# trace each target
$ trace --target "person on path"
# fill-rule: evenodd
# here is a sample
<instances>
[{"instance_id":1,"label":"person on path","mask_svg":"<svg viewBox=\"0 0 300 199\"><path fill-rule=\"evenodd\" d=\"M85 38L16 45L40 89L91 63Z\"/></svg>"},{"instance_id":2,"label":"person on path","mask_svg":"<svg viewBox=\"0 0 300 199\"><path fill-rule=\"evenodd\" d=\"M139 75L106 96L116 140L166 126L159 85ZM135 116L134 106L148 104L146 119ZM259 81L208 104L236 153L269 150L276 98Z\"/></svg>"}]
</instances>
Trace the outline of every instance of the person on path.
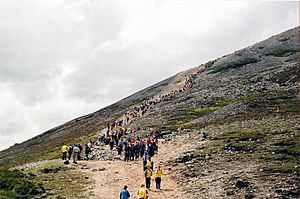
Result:
<instances>
[{"instance_id":1,"label":"person on path","mask_svg":"<svg viewBox=\"0 0 300 199\"><path fill-rule=\"evenodd\" d=\"M128 190L127 191L127 186L124 186L124 189L121 190L120 195L120 199L129 199L130 198L130 194Z\"/></svg>"},{"instance_id":2,"label":"person on path","mask_svg":"<svg viewBox=\"0 0 300 199\"><path fill-rule=\"evenodd\" d=\"M156 171L155 184L156 182L156 189L160 190L161 188L161 177L163 174L162 170L160 166L159 165Z\"/></svg>"},{"instance_id":3,"label":"person on path","mask_svg":"<svg viewBox=\"0 0 300 199\"><path fill-rule=\"evenodd\" d=\"M74 145L73 150L73 163L77 164L77 161L78 155L80 152L80 148L78 146Z\"/></svg>"},{"instance_id":4,"label":"person on path","mask_svg":"<svg viewBox=\"0 0 300 199\"><path fill-rule=\"evenodd\" d=\"M140 189L138 191L137 196L138 194L138 199L147 199L148 197L148 195L147 197L148 193L146 189L144 184L142 184Z\"/></svg>"},{"instance_id":5,"label":"person on path","mask_svg":"<svg viewBox=\"0 0 300 199\"><path fill-rule=\"evenodd\" d=\"M151 185L152 169L151 171L150 165L145 172L145 176L146 186L147 189L150 189Z\"/></svg>"},{"instance_id":6,"label":"person on path","mask_svg":"<svg viewBox=\"0 0 300 199\"><path fill-rule=\"evenodd\" d=\"M129 161L130 157L131 148L129 144L128 143L125 147L125 156L124 161Z\"/></svg>"},{"instance_id":7,"label":"person on path","mask_svg":"<svg viewBox=\"0 0 300 199\"><path fill-rule=\"evenodd\" d=\"M142 141L141 140L140 147L140 157L143 158L145 151L145 147L146 149L145 143Z\"/></svg>"},{"instance_id":8,"label":"person on path","mask_svg":"<svg viewBox=\"0 0 300 199\"><path fill-rule=\"evenodd\" d=\"M147 162L149 157L147 151L143 156L143 170L145 171L147 169L146 164L147 166Z\"/></svg>"},{"instance_id":9,"label":"person on path","mask_svg":"<svg viewBox=\"0 0 300 199\"><path fill-rule=\"evenodd\" d=\"M150 144L148 148L148 152L151 158L152 157L153 157L155 153L154 145L152 144Z\"/></svg>"},{"instance_id":10,"label":"person on path","mask_svg":"<svg viewBox=\"0 0 300 199\"><path fill-rule=\"evenodd\" d=\"M151 143L151 141L150 136L146 141L147 146L148 148Z\"/></svg>"},{"instance_id":11,"label":"person on path","mask_svg":"<svg viewBox=\"0 0 300 199\"><path fill-rule=\"evenodd\" d=\"M112 137L111 136L109 144L110 146L110 150L113 150L114 142L114 138Z\"/></svg>"},{"instance_id":12,"label":"person on path","mask_svg":"<svg viewBox=\"0 0 300 199\"><path fill-rule=\"evenodd\" d=\"M149 166L152 171L154 167L154 163L152 159L151 161L151 157L149 157L146 165L147 169Z\"/></svg>"},{"instance_id":13,"label":"person on path","mask_svg":"<svg viewBox=\"0 0 300 199\"><path fill-rule=\"evenodd\" d=\"M72 160L71 159L73 152L73 147L71 144L68 148L68 160Z\"/></svg>"},{"instance_id":14,"label":"person on path","mask_svg":"<svg viewBox=\"0 0 300 199\"><path fill-rule=\"evenodd\" d=\"M64 144L61 149L62 155L62 160L67 160L68 146Z\"/></svg>"},{"instance_id":15,"label":"person on path","mask_svg":"<svg viewBox=\"0 0 300 199\"><path fill-rule=\"evenodd\" d=\"M135 149L135 159L138 159L140 154L140 146L139 142L136 142L135 147L134 145Z\"/></svg>"},{"instance_id":16,"label":"person on path","mask_svg":"<svg viewBox=\"0 0 300 199\"><path fill-rule=\"evenodd\" d=\"M122 141L119 141L117 149L118 151L118 155L121 155L122 153L123 148L123 144Z\"/></svg>"},{"instance_id":17,"label":"person on path","mask_svg":"<svg viewBox=\"0 0 300 199\"><path fill-rule=\"evenodd\" d=\"M133 161L135 157L136 149L135 145L133 144L132 143L130 154L130 161Z\"/></svg>"},{"instance_id":18,"label":"person on path","mask_svg":"<svg viewBox=\"0 0 300 199\"><path fill-rule=\"evenodd\" d=\"M81 144L77 144L73 146L77 146L79 150L78 154L77 155L77 160L81 160L82 159L81 154L82 150L83 152L83 146L82 148Z\"/></svg>"},{"instance_id":19,"label":"person on path","mask_svg":"<svg viewBox=\"0 0 300 199\"><path fill-rule=\"evenodd\" d=\"M89 160L89 155L91 151L91 147L87 144L85 146L85 159L88 160Z\"/></svg>"}]
</instances>

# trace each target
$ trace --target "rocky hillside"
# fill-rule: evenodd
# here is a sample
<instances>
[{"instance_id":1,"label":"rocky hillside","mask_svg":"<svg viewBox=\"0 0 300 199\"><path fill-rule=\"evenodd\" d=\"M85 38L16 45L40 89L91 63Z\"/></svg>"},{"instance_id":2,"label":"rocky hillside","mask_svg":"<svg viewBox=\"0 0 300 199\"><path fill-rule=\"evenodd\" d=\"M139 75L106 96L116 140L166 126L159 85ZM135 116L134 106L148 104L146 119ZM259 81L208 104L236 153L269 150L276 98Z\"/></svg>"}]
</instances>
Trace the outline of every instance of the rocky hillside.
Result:
<instances>
[{"instance_id":1,"label":"rocky hillside","mask_svg":"<svg viewBox=\"0 0 300 199\"><path fill-rule=\"evenodd\" d=\"M179 127L188 130L178 132L180 137L173 136L168 140L181 148L181 153L166 163L177 170L173 174L178 179L189 198L195 197L214 198L233 198L238 196L246 198L252 198L258 196L265 198L284 197L295 197L299 195L298 187L299 177L299 115L300 111L299 94L300 70L299 57L300 53L299 38L299 26L246 48L178 74L107 107L95 112L68 122L20 144L15 145L6 150L0 152L0 165L9 166L46 159L50 159L58 157L61 144L87 140L97 135L106 126L107 122L114 121L128 110L148 99L164 98L161 102L157 104L144 115L135 120L131 127L142 128L142 134L148 132L150 128L176 131ZM189 89L183 89L186 83L189 77ZM207 133L208 137L201 137L203 130Z\"/></svg>"}]
</instances>

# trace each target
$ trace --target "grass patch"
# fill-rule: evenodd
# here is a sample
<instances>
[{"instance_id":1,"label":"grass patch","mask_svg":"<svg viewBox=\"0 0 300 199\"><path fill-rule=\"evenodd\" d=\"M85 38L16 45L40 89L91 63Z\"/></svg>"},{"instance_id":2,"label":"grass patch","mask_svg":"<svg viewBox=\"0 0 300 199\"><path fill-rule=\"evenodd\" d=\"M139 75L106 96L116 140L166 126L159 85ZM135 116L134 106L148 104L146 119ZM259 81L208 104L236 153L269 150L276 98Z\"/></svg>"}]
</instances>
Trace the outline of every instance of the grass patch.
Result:
<instances>
[{"instance_id":1,"label":"grass patch","mask_svg":"<svg viewBox=\"0 0 300 199\"><path fill-rule=\"evenodd\" d=\"M299 136L295 138L288 138L275 143L274 145L278 147L277 148L276 152L282 154L290 155L296 157L296 158L300 158L300 145Z\"/></svg>"},{"instance_id":2,"label":"grass patch","mask_svg":"<svg viewBox=\"0 0 300 199\"><path fill-rule=\"evenodd\" d=\"M239 98L239 102L240 101L248 105L247 112L243 114L241 118L245 119L250 118L260 119L264 117L268 117L272 115L281 116L285 115L286 116L298 115L300 112L300 105L296 97L297 93L297 89L290 89L288 90L279 90L268 92L253 93Z\"/></svg>"},{"instance_id":3,"label":"grass patch","mask_svg":"<svg viewBox=\"0 0 300 199\"><path fill-rule=\"evenodd\" d=\"M256 132L227 132L222 134L217 138L225 143L224 148L225 150L229 150L237 152L254 152L261 138L262 139L264 137L263 134Z\"/></svg>"},{"instance_id":4,"label":"grass patch","mask_svg":"<svg viewBox=\"0 0 300 199\"><path fill-rule=\"evenodd\" d=\"M86 174L78 170L71 167L66 167L62 165L57 162L52 162L54 163L49 163L38 167L32 168L29 171L37 176L36 179L37 182L42 182L45 190L45 194L48 196L57 197L64 198L68 198L72 195L72 198L89 198L86 196L92 196L92 189L88 188L93 185L93 180ZM80 164L76 166L80 167Z\"/></svg>"},{"instance_id":5,"label":"grass patch","mask_svg":"<svg viewBox=\"0 0 300 199\"><path fill-rule=\"evenodd\" d=\"M227 132L222 134L218 137L218 138L227 142L229 142L233 140L236 141L258 141L258 140L263 138L265 136L261 133L257 132Z\"/></svg>"},{"instance_id":6,"label":"grass patch","mask_svg":"<svg viewBox=\"0 0 300 199\"><path fill-rule=\"evenodd\" d=\"M227 63L225 63L217 68L210 72L209 74L214 73L228 71L230 69L237 69L242 67L248 64L255 63L257 63L259 60L253 57L251 58L242 58L239 60L234 61Z\"/></svg>"},{"instance_id":7,"label":"grass patch","mask_svg":"<svg viewBox=\"0 0 300 199\"><path fill-rule=\"evenodd\" d=\"M273 165L265 167L264 170L265 172L276 173L286 173L299 172L300 170L299 166L295 163L285 163L287 164L277 165Z\"/></svg>"},{"instance_id":8,"label":"grass patch","mask_svg":"<svg viewBox=\"0 0 300 199\"><path fill-rule=\"evenodd\" d=\"M202 117L208 114L217 110L221 109L223 107L206 107L204 108L191 108L180 110L177 115L169 119L166 125L170 130L175 130L180 127L187 123L188 123L200 117Z\"/></svg>"},{"instance_id":9,"label":"grass patch","mask_svg":"<svg viewBox=\"0 0 300 199\"><path fill-rule=\"evenodd\" d=\"M286 48L288 49L278 48L280 49L276 49L266 54L268 56L283 57L288 57L286 56L292 55L300 51L299 47L298 49Z\"/></svg>"},{"instance_id":10,"label":"grass patch","mask_svg":"<svg viewBox=\"0 0 300 199\"><path fill-rule=\"evenodd\" d=\"M34 174L30 173L31 174L26 174L18 170L14 170L12 171L5 169L1 169L0 172L0 196L6 197L9 198L30 198L37 195L41 194L45 192L45 190L42 183L36 183L35 181L36 177Z\"/></svg>"},{"instance_id":11,"label":"grass patch","mask_svg":"<svg viewBox=\"0 0 300 199\"><path fill-rule=\"evenodd\" d=\"M219 107L223 107L237 102L237 100L233 99L219 99L209 102L210 106Z\"/></svg>"},{"instance_id":12,"label":"grass patch","mask_svg":"<svg viewBox=\"0 0 300 199\"><path fill-rule=\"evenodd\" d=\"M275 75L270 78L269 77L269 81L276 83L282 84L287 83L295 83L300 81L300 78L299 67L295 66L296 67L292 67L288 68L284 71Z\"/></svg>"},{"instance_id":13,"label":"grass patch","mask_svg":"<svg viewBox=\"0 0 300 199\"><path fill-rule=\"evenodd\" d=\"M281 37L278 39L278 40L282 42L288 41L290 38L291 37L285 36Z\"/></svg>"},{"instance_id":14,"label":"grass patch","mask_svg":"<svg viewBox=\"0 0 300 199\"><path fill-rule=\"evenodd\" d=\"M188 109L188 112L193 115L196 115L197 117L201 117L206 115L210 113L218 110L222 108L222 107L217 106L215 107L210 107L200 108L196 108Z\"/></svg>"}]
</instances>

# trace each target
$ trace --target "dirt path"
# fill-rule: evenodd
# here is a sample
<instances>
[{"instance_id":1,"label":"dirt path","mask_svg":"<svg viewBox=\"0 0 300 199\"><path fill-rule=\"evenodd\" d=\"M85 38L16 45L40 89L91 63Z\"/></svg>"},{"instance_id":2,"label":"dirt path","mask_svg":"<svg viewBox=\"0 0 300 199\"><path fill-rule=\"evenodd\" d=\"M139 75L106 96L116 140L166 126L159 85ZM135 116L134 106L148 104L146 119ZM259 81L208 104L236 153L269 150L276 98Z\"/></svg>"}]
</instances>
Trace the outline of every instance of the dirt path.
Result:
<instances>
[{"instance_id":1,"label":"dirt path","mask_svg":"<svg viewBox=\"0 0 300 199\"><path fill-rule=\"evenodd\" d=\"M145 184L145 179L143 174L142 163L142 159L129 162L125 162L121 160L109 161L89 161L86 166L90 169L85 170L95 181L95 188L94 192L95 194L94 199L115 199L119 198L119 194L121 189L126 185L132 196L131 198L135 198L138 190L141 184ZM162 190L156 190L155 185L154 176L152 177L151 188L149 192L149 199L181 198L182 198L183 193L181 193L177 186L176 182L172 178L172 173L169 172L169 168L166 167L166 161L164 161L164 158L168 159L170 155L169 151L172 150L169 145L163 145L160 149L158 154L154 156L153 161L154 159L155 168L159 163L162 167L163 171L165 174L162 178Z\"/></svg>"}]
</instances>

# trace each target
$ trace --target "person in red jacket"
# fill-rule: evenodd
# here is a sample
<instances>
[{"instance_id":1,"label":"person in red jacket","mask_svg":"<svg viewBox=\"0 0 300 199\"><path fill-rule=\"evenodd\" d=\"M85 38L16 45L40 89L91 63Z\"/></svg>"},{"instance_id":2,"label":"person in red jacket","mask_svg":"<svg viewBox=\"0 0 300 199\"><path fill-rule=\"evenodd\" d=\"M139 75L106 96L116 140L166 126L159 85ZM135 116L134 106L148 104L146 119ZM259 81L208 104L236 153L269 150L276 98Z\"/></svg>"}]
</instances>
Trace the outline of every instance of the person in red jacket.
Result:
<instances>
[{"instance_id":1,"label":"person in red jacket","mask_svg":"<svg viewBox=\"0 0 300 199\"><path fill-rule=\"evenodd\" d=\"M149 146L151 143L151 139L149 137L146 141L147 146Z\"/></svg>"}]
</instances>

